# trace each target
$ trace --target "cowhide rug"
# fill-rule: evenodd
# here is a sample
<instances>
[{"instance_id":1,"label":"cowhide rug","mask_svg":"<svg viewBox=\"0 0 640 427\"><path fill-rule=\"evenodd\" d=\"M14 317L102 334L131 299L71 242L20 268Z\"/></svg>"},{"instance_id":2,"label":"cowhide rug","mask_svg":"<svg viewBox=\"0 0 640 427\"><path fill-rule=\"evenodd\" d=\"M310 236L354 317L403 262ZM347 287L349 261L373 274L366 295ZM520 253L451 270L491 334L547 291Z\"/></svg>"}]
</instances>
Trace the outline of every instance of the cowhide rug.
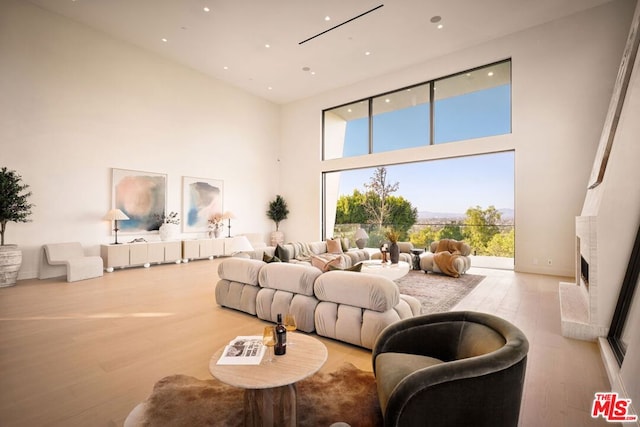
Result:
<instances>
[{"instance_id":1,"label":"cowhide rug","mask_svg":"<svg viewBox=\"0 0 640 427\"><path fill-rule=\"evenodd\" d=\"M125 422L125 427L142 426L164 427L231 426L241 426L243 421L243 390L226 385L214 379L204 380L182 375L173 375L162 379L156 383L149 398L132 412ZM371 372L362 371L351 364L346 363L339 370L329 373L318 373L297 383L298 409L298 426L328 426L337 422L345 422L354 427L382 426L382 417L378 401L374 376Z\"/></svg>"}]
</instances>

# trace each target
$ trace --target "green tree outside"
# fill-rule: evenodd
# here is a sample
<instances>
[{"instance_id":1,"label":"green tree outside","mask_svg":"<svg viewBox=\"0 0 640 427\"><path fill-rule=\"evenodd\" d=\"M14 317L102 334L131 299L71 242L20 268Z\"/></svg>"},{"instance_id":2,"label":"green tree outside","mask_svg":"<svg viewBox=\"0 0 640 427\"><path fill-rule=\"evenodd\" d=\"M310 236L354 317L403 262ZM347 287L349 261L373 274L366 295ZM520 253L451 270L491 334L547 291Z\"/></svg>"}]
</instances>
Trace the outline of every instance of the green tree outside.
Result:
<instances>
[{"instance_id":1,"label":"green tree outside","mask_svg":"<svg viewBox=\"0 0 640 427\"><path fill-rule=\"evenodd\" d=\"M443 229L440 232L439 240L441 239L445 239L464 240L465 237L460 225L460 224L452 222L452 223L445 225Z\"/></svg>"},{"instance_id":2,"label":"green tree outside","mask_svg":"<svg viewBox=\"0 0 640 427\"><path fill-rule=\"evenodd\" d=\"M419 230L410 234L410 240L414 245L415 247L428 249L432 242L440 240L441 230L438 230L431 226L428 225L423 227Z\"/></svg>"},{"instance_id":3,"label":"green tree outside","mask_svg":"<svg viewBox=\"0 0 640 427\"><path fill-rule=\"evenodd\" d=\"M515 233L513 227L507 232L494 235L487 245L486 254L490 256L507 257L514 257Z\"/></svg>"},{"instance_id":4,"label":"green tree outside","mask_svg":"<svg viewBox=\"0 0 640 427\"><path fill-rule=\"evenodd\" d=\"M464 221L464 238L472 249L472 253L476 253L480 255L486 254L488 244L494 236L500 232L497 225L501 218L501 214L493 205L484 210L479 206L469 208L466 212L466 217Z\"/></svg>"}]
</instances>

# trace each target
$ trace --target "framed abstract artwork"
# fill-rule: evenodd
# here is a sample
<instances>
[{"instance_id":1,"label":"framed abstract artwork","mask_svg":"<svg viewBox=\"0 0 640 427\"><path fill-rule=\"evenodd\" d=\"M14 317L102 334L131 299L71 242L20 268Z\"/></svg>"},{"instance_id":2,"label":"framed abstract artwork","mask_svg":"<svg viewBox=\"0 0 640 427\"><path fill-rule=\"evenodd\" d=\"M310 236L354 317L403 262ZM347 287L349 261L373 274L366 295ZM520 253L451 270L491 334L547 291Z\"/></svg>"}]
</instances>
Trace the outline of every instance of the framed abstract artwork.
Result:
<instances>
[{"instance_id":1,"label":"framed abstract artwork","mask_svg":"<svg viewBox=\"0 0 640 427\"><path fill-rule=\"evenodd\" d=\"M130 234L139 234L155 232L159 229L161 216L166 212L167 188L167 175L165 174L113 168L112 173L112 206L123 211L130 219L119 222L121 233Z\"/></svg>"},{"instance_id":2,"label":"framed abstract artwork","mask_svg":"<svg viewBox=\"0 0 640 427\"><path fill-rule=\"evenodd\" d=\"M208 228L208 220L214 213L223 213L223 180L188 177L183 177L183 232L206 232Z\"/></svg>"}]
</instances>

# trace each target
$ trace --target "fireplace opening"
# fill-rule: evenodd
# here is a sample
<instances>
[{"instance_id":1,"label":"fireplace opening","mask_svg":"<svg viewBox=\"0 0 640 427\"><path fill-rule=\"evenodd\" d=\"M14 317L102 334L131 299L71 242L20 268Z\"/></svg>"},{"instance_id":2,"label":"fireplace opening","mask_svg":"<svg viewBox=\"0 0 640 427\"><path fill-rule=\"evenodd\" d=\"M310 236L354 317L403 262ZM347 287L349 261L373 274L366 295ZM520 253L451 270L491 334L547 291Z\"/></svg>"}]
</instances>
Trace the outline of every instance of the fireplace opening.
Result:
<instances>
[{"instance_id":1,"label":"fireplace opening","mask_svg":"<svg viewBox=\"0 0 640 427\"><path fill-rule=\"evenodd\" d=\"M580 256L580 274L583 281L584 282L587 289L589 288L589 265L585 259L583 258L585 257Z\"/></svg>"}]
</instances>

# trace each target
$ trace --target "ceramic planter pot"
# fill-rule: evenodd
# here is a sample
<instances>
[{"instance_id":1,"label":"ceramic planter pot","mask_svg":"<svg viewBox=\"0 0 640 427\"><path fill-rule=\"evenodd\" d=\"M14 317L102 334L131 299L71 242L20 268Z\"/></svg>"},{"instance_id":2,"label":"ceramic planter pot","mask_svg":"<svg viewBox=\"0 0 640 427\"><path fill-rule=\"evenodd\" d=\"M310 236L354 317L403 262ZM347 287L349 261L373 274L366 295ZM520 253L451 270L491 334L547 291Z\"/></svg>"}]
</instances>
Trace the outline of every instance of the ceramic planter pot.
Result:
<instances>
[{"instance_id":1,"label":"ceramic planter pot","mask_svg":"<svg viewBox=\"0 0 640 427\"><path fill-rule=\"evenodd\" d=\"M18 274L22 261L22 253L17 245L5 245L0 247L0 287L12 286L16 284Z\"/></svg>"},{"instance_id":2,"label":"ceramic planter pot","mask_svg":"<svg viewBox=\"0 0 640 427\"><path fill-rule=\"evenodd\" d=\"M283 244L284 242L284 233L279 231L275 231L271 233L271 241L270 239L271 246L275 246L279 244Z\"/></svg>"},{"instance_id":3,"label":"ceramic planter pot","mask_svg":"<svg viewBox=\"0 0 640 427\"><path fill-rule=\"evenodd\" d=\"M176 240L178 235L179 229L177 224L164 223L160 226L159 231L161 241L167 241Z\"/></svg>"}]
</instances>

